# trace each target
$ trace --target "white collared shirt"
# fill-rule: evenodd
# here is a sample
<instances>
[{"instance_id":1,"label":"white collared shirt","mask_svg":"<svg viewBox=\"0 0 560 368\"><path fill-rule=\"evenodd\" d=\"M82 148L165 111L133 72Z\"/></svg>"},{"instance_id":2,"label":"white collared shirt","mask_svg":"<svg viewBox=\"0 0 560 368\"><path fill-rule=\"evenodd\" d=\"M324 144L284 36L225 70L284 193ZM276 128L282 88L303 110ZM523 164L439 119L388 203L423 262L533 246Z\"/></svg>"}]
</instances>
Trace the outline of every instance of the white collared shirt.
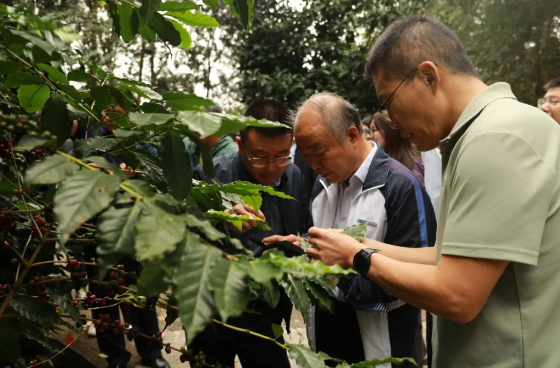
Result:
<instances>
[{"instance_id":1,"label":"white collared shirt","mask_svg":"<svg viewBox=\"0 0 560 368\"><path fill-rule=\"evenodd\" d=\"M337 188L338 196L338 202L336 210L336 214L332 228L343 229L353 224L348 225L348 216L350 212L350 206L354 198L358 196L362 190L363 184L367 175L374 156L377 150L377 144L371 141L373 148L355 173L350 178L347 182L332 184L339 187Z\"/></svg>"}]
</instances>

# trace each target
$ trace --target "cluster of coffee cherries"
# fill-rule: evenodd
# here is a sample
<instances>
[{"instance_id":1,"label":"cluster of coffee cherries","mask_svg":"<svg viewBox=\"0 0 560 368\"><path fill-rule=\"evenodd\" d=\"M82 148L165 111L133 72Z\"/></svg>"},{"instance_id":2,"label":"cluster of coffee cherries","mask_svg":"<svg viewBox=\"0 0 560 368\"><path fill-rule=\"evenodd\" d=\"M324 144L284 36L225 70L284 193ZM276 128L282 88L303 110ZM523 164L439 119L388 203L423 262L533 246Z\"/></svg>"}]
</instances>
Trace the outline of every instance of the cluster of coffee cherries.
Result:
<instances>
[{"instance_id":1,"label":"cluster of coffee cherries","mask_svg":"<svg viewBox=\"0 0 560 368\"><path fill-rule=\"evenodd\" d=\"M34 236L40 236L46 232L46 221L44 218L37 216L33 216L34 223L33 221L32 226L32 232Z\"/></svg>"},{"instance_id":2,"label":"cluster of coffee cherries","mask_svg":"<svg viewBox=\"0 0 560 368\"><path fill-rule=\"evenodd\" d=\"M9 210L6 208L0 208L0 231L5 230L3 231L7 231L12 228L14 223L19 220L19 215L14 213L2 213Z\"/></svg>"},{"instance_id":3,"label":"cluster of coffee cherries","mask_svg":"<svg viewBox=\"0 0 560 368\"><path fill-rule=\"evenodd\" d=\"M11 289L11 285L7 284L0 284L0 293L9 293Z\"/></svg>"},{"instance_id":4,"label":"cluster of coffee cherries","mask_svg":"<svg viewBox=\"0 0 560 368\"><path fill-rule=\"evenodd\" d=\"M88 307L99 306L104 306L109 302L110 298L107 296L100 298L99 298L94 294L90 291L88 291L85 298L82 300L73 300L72 303L75 307L79 309L81 307L84 309L88 309Z\"/></svg>"},{"instance_id":5,"label":"cluster of coffee cherries","mask_svg":"<svg viewBox=\"0 0 560 368\"><path fill-rule=\"evenodd\" d=\"M44 281L48 279L44 276L34 276L30 282L29 283L29 289L34 291L35 295L41 300L45 302L49 302L50 300L50 296L46 291L45 285L43 284L37 284ZM53 304L53 307L58 307L58 305L54 306Z\"/></svg>"},{"instance_id":6,"label":"cluster of coffee cherries","mask_svg":"<svg viewBox=\"0 0 560 368\"><path fill-rule=\"evenodd\" d=\"M94 325L97 333L112 331L114 334L118 334L125 330L124 324L118 319L111 322L109 314L101 314L99 319L94 321Z\"/></svg>"},{"instance_id":7,"label":"cluster of coffee cherries","mask_svg":"<svg viewBox=\"0 0 560 368\"><path fill-rule=\"evenodd\" d=\"M180 360L183 364L185 362L190 362L192 368L200 368L208 366L205 360L206 358L204 352L199 352L195 354L192 349L187 350L184 347L179 350L181 351ZM214 364L213 367L217 368L221 368L221 364Z\"/></svg>"},{"instance_id":8,"label":"cluster of coffee cherries","mask_svg":"<svg viewBox=\"0 0 560 368\"><path fill-rule=\"evenodd\" d=\"M0 140L0 157L3 158L11 158L13 155L12 147L14 147L17 143L18 142L14 139L9 139L5 138Z\"/></svg>"}]
</instances>

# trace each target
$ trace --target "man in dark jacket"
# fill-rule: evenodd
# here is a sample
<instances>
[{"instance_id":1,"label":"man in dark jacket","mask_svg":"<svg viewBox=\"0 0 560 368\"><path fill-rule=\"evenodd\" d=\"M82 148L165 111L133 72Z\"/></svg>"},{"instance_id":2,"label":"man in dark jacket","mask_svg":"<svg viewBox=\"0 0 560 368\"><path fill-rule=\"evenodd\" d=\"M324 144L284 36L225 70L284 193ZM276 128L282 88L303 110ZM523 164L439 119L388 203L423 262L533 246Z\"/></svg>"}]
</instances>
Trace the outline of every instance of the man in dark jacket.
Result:
<instances>
[{"instance_id":1,"label":"man in dark jacket","mask_svg":"<svg viewBox=\"0 0 560 368\"><path fill-rule=\"evenodd\" d=\"M434 213L425 190L408 169L388 156L378 144L367 141L362 135L359 115L352 105L337 95L330 93L320 93L310 97L299 109L295 121L295 135L298 147L310 167L320 175L311 194L311 213L313 226L326 229L331 228L340 229L363 223L367 225L365 238L388 241L410 248L428 247L434 245L436 225ZM420 365L422 357L414 350L419 310L389 294L373 281L357 276L341 278L331 296L336 299L332 313L317 307L310 312L307 326L310 345L318 351L322 351L335 358L343 359L351 363L377 358L396 357L414 357ZM272 237L265 241L277 241L282 237ZM390 363L378 367L390 368ZM409 362L402 367L413 367ZM296 237L287 237L293 241Z\"/></svg>"},{"instance_id":2,"label":"man in dark jacket","mask_svg":"<svg viewBox=\"0 0 560 368\"><path fill-rule=\"evenodd\" d=\"M240 132L240 136L236 138L239 148L238 152L218 157L213 160L216 176L220 182L225 183L241 180L269 186L292 196L297 200L284 199L262 193L262 207L257 213L252 207L239 203L227 211L252 217L257 216L265 220L272 230L257 229L254 221L244 222L241 233L233 233L247 249L258 255L264 251L260 240L273 234L285 235L305 231L307 226L300 221L302 212L308 211L301 206L302 178L299 169L291 163L290 150L293 134L291 128L267 128L247 127ZM233 367L236 354L244 368L254 368L271 367L286 368L290 367L286 351L265 340L213 325L198 336L190 346L194 351L204 351L208 364L218 363ZM284 294L277 307L273 308L260 299L251 301L249 307L260 314L246 313L239 317L227 319L229 324L248 329L273 338L272 324L280 324L284 318L288 323L292 305ZM284 104L274 101L259 101L250 105L245 115L260 119L276 121L289 125L288 110ZM200 164L195 170L194 177L201 180L207 180Z\"/></svg>"}]
</instances>

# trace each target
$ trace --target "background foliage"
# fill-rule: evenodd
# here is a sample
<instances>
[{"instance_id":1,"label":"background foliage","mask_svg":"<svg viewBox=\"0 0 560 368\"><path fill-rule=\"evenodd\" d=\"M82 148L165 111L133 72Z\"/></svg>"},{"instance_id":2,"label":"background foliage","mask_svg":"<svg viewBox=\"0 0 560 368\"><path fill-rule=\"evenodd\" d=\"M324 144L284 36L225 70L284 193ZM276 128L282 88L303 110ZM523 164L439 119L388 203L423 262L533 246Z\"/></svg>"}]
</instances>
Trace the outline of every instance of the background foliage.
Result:
<instances>
[{"instance_id":1,"label":"background foliage","mask_svg":"<svg viewBox=\"0 0 560 368\"><path fill-rule=\"evenodd\" d=\"M0 5L0 233L2 240L0 258L0 366L28 367L54 361L60 352L50 346L47 336L62 324L79 332L86 319L80 312L91 307L102 308L113 302L168 309L167 325L180 317L189 342L211 322L241 330L226 323L228 318L243 313L251 296L276 306L282 287L304 317L312 304L331 305L327 290L335 287L325 276L350 275L353 271L309 261L305 256L288 258L280 251L271 251L257 259L235 239L230 237L224 225L248 219L222 212L234 203L244 202L259 210L261 192L286 198L292 198L269 187L243 182L209 184L193 181L190 155L185 149L182 138L188 135L201 149L207 177L214 177L210 154L198 138L235 133L247 125L276 128L282 124L231 115L204 112L202 107L214 104L211 100L181 91L158 92L158 88L142 81L120 77L101 65L104 56L89 51L115 36L99 35L83 40L66 20L61 28L47 10L65 12L54 5L41 2L43 14L30 2L16 2L12 6ZM87 7L109 16L114 31L125 44L138 41L151 47L158 41L168 47L191 48L190 27L213 28L220 24L192 1L175 2L110 0L86 3ZM144 337L169 351L176 350L184 361L207 367L203 355L164 343L161 334L146 337L136 330L124 312L125 321L111 321L106 316L94 321L99 333L126 333L129 338ZM287 350L301 367L324 367L327 356L312 352L308 347L280 342L261 336ZM241 30L249 28L253 2L236 0L225 4L242 25ZM92 294L82 297L72 291L97 283L104 286L109 295L101 299ZM98 136L105 113L117 123L111 135ZM141 274L115 264L127 256L141 262ZM79 260L86 246L97 245L99 259ZM404 360L391 358L361 363L357 368ZM85 267L100 268L99 279L86 277ZM84 137L69 139L76 123L84 130ZM122 106L125 116L105 111L108 107ZM365 233L365 226L349 229L354 236ZM216 10L217 4L209 0L204 4ZM340 360L339 367L351 366Z\"/></svg>"},{"instance_id":2,"label":"background foliage","mask_svg":"<svg viewBox=\"0 0 560 368\"><path fill-rule=\"evenodd\" d=\"M560 3L555 0L522 0L504 1L482 0L469 1L457 0L437 0L432 2L429 12L439 17L457 33L464 44L471 59L485 82L490 83L505 81L511 84L514 94L523 102L536 105L536 100L544 94L543 85L551 79L560 76Z\"/></svg>"},{"instance_id":3,"label":"background foliage","mask_svg":"<svg viewBox=\"0 0 560 368\"><path fill-rule=\"evenodd\" d=\"M537 99L543 95L542 85L551 79L560 75L560 6L556 0L515 0L505 1L483 0L437 0L415 1L372 0L364 1L307 1L301 10L294 9L288 1L262 0L255 5L255 12L258 16L250 32L242 37L240 46L235 49L234 56L239 65L239 95L244 104L260 96L287 101L292 107L319 90L336 92L353 103L363 113L371 113L377 105L376 96L371 83L362 79L367 51L385 26L402 15L423 14L437 17L452 28L459 36L484 81L490 83L505 81L511 84L514 92L521 101L535 105Z\"/></svg>"}]
</instances>

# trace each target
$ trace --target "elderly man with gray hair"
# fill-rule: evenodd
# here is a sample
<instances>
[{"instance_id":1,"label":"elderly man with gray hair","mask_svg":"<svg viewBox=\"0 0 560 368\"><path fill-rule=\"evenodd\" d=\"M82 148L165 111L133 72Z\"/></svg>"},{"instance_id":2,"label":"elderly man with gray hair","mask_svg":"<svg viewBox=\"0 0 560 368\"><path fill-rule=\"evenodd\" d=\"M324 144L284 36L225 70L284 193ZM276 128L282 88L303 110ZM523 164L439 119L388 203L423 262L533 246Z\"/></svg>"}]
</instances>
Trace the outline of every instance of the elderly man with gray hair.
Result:
<instances>
[{"instance_id":1,"label":"elderly man with gray hair","mask_svg":"<svg viewBox=\"0 0 560 368\"><path fill-rule=\"evenodd\" d=\"M410 171L387 155L380 146L365 139L362 135L359 114L351 104L336 94L328 93L319 93L306 100L299 109L295 117L295 137L297 145L309 166L320 175L315 183L311 197L311 207L313 226L323 228L344 228L361 223L367 224L367 238L415 248L432 246L435 241L436 222L434 212L426 192ZM308 332L312 347L331 356L351 362L392 356L422 358L414 349L419 310L402 302L365 277L357 276L340 279L332 296L336 298L333 314L319 307L314 309L308 322ZM296 242L297 236L283 237L276 236L263 240L269 242L284 239Z\"/></svg>"}]
</instances>

